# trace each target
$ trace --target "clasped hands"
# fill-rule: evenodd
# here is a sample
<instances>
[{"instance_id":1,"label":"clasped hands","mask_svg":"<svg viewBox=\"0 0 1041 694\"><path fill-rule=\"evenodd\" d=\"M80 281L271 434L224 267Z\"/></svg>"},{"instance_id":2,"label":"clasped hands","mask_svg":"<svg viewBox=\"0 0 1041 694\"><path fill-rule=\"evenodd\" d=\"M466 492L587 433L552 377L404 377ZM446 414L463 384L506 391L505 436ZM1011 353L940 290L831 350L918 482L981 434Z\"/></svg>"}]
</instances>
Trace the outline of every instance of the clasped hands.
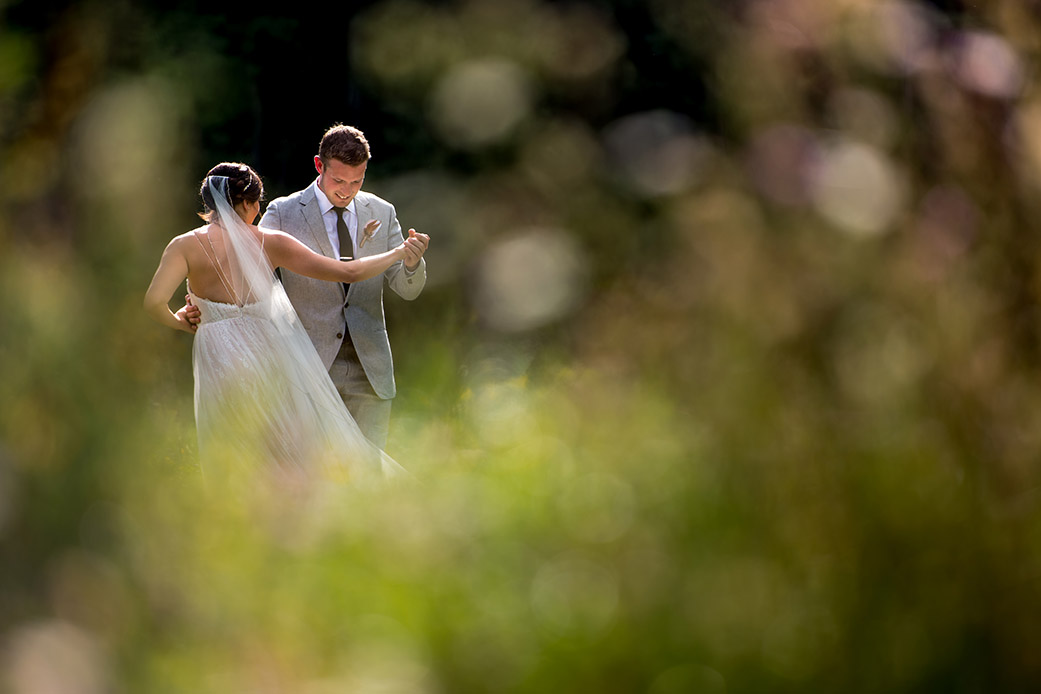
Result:
<instances>
[{"instance_id":1,"label":"clasped hands","mask_svg":"<svg viewBox=\"0 0 1041 694\"><path fill-rule=\"evenodd\" d=\"M429 245L429 235L418 233L411 227L403 244L406 255L404 261L405 268L410 272L414 272L418 268L420 261ZM373 236L381 224L380 220L372 219L367 222L358 244L359 248L364 247L365 243Z\"/></svg>"},{"instance_id":2,"label":"clasped hands","mask_svg":"<svg viewBox=\"0 0 1041 694\"><path fill-rule=\"evenodd\" d=\"M408 236L403 243L406 255L404 262L405 268L410 272L415 271L418 267L423 256L429 245L429 235L418 233L413 229L409 229Z\"/></svg>"}]
</instances>

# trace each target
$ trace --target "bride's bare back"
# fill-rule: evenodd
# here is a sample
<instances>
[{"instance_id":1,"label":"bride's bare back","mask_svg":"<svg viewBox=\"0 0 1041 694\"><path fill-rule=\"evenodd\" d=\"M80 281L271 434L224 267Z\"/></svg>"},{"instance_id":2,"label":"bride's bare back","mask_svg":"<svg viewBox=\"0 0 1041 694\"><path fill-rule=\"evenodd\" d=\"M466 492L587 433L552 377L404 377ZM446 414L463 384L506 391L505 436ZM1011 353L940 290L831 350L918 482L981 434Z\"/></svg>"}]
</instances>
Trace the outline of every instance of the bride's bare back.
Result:
<instances>
[{"instance_id":1,"label":"bride's bare back","mask_svg":"<svg viewBox=\"0 0 1041 694\"><path fill-rule=\"evenodd\" d=\"M183 234L184 239L182 251L187 262L187 278L188 284L195 295L211 301L223 303L242 303L242 297L233 296L232 291L234 287L230 275L233 265L229 262L226 244L225 230L217 224L210 224ZM263 249L264 236L263 232L256 231L256 235Z\"/></svg>"}]
</instances>

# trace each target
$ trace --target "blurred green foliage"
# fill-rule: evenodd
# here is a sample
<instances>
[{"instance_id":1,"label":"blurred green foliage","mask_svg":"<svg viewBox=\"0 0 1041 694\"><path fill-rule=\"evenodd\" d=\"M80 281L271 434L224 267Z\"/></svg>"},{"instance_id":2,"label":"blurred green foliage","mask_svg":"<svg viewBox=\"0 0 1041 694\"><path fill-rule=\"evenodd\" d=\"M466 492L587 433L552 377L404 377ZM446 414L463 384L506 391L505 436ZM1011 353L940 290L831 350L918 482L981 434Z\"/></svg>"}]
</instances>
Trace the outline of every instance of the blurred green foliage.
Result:
<instances>
[{"instance_id":1,"label":"blurred green foliage","mask_svg":"<svg viewBox=\"0 0 1041 694\"><path fill-rule=\"evenodd\" d=\"M1037 195L1041 181L1040 15L1034 2L600 0L378 1L262 12L253 4L83 2L0 2L0 339L0 690L14 694L122 692L921 692L1032 691L1041 679L1041 514L1041 406ZM428 287L417 303L386 299L399 383L389 450L418 480L380 490L339 489L304 509L285 499L217 494L203 485L195 457L190 339L149 323L139 303L166 240L196 224L197 181L218 160L247 160L266 178L269 199L307 185L320 132L337 120L362 126L375 152L366 187L396 203L402 223L432 234Z\"/></svg>"}]
</instances>

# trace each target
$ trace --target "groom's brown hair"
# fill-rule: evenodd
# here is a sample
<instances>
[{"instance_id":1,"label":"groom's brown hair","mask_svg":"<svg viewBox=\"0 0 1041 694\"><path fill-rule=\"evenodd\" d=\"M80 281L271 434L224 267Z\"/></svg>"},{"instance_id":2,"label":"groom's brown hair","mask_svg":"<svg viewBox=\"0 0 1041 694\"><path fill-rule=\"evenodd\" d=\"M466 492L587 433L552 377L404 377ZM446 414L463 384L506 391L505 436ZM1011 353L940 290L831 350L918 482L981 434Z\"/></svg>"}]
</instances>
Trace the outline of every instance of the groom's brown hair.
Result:
<instances>
[{"instance_id":1,"label":"groom's brown hair","mask_svg":"<svg viewBox=\"0 0 1041 694\"><path fill-rule=\"evenodd\" d=\"M370 157L369 145L362 131L352 126L340 124L336 124L328 129L324 134L320 143L318 154L324 164L332 158L350 166L357 166L368 161Z\"/></svg>"}]
</instances>

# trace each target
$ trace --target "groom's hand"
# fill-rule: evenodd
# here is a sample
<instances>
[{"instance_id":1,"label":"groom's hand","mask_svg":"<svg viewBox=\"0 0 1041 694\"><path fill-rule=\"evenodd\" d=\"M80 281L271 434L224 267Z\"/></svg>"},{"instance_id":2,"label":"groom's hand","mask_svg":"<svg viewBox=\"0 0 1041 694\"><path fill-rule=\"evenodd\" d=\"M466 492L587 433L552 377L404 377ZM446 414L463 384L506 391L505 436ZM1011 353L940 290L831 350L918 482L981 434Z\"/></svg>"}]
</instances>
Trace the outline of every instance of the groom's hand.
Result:
<instances>
[{"instance_id":1,"label":"groom's hand","mask_svg":"<svg viewBox=\"0 0 1041 694\"><path fill-rule=\"evenodd\" d=\"M201 313L199 308L191 304L190 295L185 295L186 305L176 312L178 319L188 324L192 332L196 331L201 320Z\"/></svg>"},{"instance_id":2,"label":"groom's hand","mask_svg":"<svg viewBox=\"0 0 1041 694\"><path fill-rule=\"evenodd\" d=\"M406 269L410 272L415 271L418 267L423 256L429 245L429 235L418 233L414 229L410 229L408 238L405 241L405 248L406 256L404 264Z\"/></svg>"}]
</instances>

